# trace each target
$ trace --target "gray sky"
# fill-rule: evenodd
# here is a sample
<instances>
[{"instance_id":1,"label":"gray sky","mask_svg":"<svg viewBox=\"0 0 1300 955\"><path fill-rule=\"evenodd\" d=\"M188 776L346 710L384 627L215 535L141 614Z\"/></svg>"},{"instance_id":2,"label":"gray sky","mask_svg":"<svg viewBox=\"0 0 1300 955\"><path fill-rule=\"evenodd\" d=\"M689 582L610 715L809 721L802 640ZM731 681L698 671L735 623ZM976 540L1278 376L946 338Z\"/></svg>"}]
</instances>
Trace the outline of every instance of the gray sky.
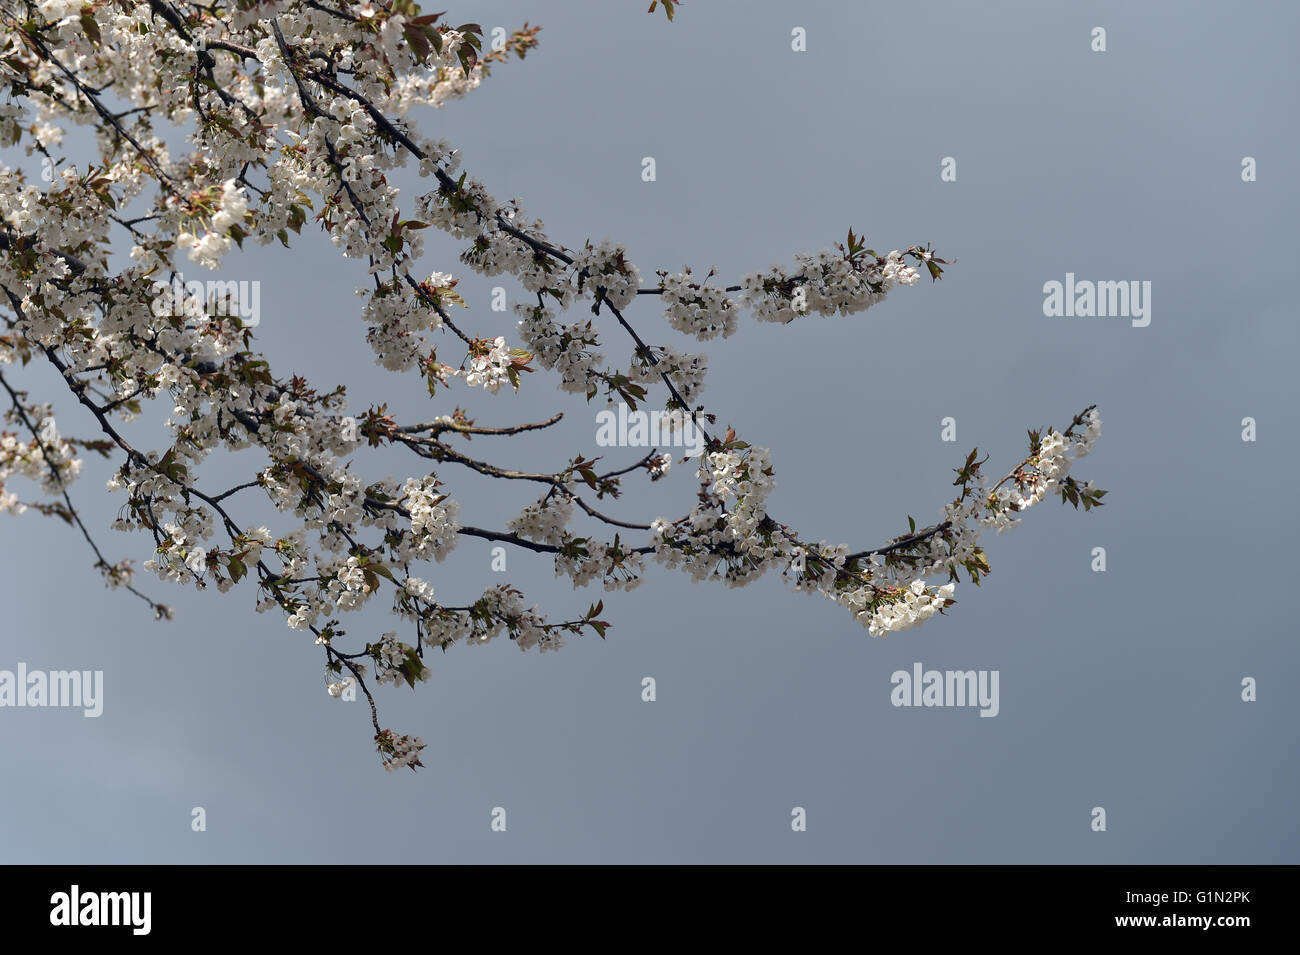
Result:
<instances>
[{"instance_id":1,"label":"gray sky","mask_svg":"<svg viewBox=\"0 0 1300 955\"><path fill-rule=\"evenodd\" d=\"M140 578L150 593L178 607L176 622L156 625L129 595L104 590L73 530L33 514L0 520L1 669L103 669L105 712L0 708L3 862L990 862L1255 863L1300 861L1295 812L1298 652L1291 615L1296 331L1289 279L1297 253L1296 36L1300 15L1290 3L1007 3L998 6L689 1L672 25L637 2L472 3L450 9L452 22L544 26L538 51L501 68L473 95L419 121L463 148L465 166L500 198L519 195L559 242L624 241L648 282L656 269L717 266L725 279L841 241L850 226L879 250L932 241L953 267L860 316L770 326L744 319L735 337L706 345L711 369L704 402L750 441L771 448L778 482L768 510L810 536L866 547L940 515L957 464L976 444L1001 466L1023 455L1025 429L1057 425L1095 401L1105 422L1100 444L1075 470L1112 493L1089 515L1045 501L1013 532L985 540L994 571L981 589L962 583L949 616L879 641L829 601L792 593L773 575L740 591L698 584L655 565L639 591L609 595L555 581L550 561L511 552L508 579L557 618L604 597L610 638L576 637L559 654L523 654L504 640L431 657L435 675L417 691L380 689L383 725L425 737L424 771L382 772L362 706L329 699L312 639L252 610L253 591L196 593ZM408 421L448 412L456 400L491 425L567 412L561 434L473 447L501 462L554 466L593 442L595 412L534 375L520 395L430 402L421 387L373 366L352 293L365 274L314 233L295 249L227 259L226 275L263 280L260 343L279 372L347 386L356 410L386 400ZM1000 671L1000 712L892 707L890 675L919 661L927 667ZM1070 272L1082 279L1151 281L1153 321L1044 317L1042 285ZM456 262L457 242L427 232L426 267L460 274L475 332L514 335L512 316L487 310L492 285ZM495 582L486 542L467 541L426 575L445 599L472 598ZM530 496L447 471L465 523L501 527ZM678 465L665 483L630 485L619 512L632 519L686 512L694 489L689 467ZM105 528L123 500L102 490L109 467L89 461L75 495L92 527ZM649 337L683 346L649 298L627 314ZM344 625L358 641L393 627L381 601ZM110 554L147 559L149 541L101 531ZM204 487L258 465L248 454L204 472ZM391 457L368 473L420 474L415 458ZM52 373L34 368L18 380L51 395ZM941 158L957 159L957 182L940 182ZM957 443L939 440L943 417L957 419ZM790 51L792 28L807 29L808 52ZM193 806L206 808L208 831L190 832ZM85 433L91 423L66 412L64 433ZM658 701L641 702L642 677L657 679ZM640 180L642 157L657 159L657 182ZM1258 182L1241 181L1244 156L1258 160ZM1258 420L1258 441L1240 440L1244 416ZM1258 702L1240 700L1245 676L1258 680ZM794 806L807 809L807 832L790 830ZM508 810L507 832L489 830L496 806ZM1090 50L1094 26L1106 28L1107 52ZM1095 806L1107 810L1107 832L1089 829ZM1106 547L1108 571L1089 569L1096 546Z\"/></svg>"}]
</instances>

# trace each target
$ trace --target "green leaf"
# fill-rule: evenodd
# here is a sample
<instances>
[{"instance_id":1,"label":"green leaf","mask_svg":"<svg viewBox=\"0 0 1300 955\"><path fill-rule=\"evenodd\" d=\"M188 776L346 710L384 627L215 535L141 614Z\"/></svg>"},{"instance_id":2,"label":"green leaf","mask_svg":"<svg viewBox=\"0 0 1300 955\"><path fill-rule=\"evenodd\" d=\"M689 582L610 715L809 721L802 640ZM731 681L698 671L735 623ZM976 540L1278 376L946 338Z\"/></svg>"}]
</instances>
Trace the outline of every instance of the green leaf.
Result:
<instances>
[{"instance_id":1,"label":"green leaf","mask_svg":"<svg viewBox=\"0 0 1300 955\"><path fill-rule=\"evenodd\" d=\"M428 57L430 50L430 42L423 28L409 24L404 27L403 33L418 61L423 64Z\"/></svg>"},{"instance_id":2,"label":"green leaf","mask_svg":"<svg viewBox=\"0 0 1300 955\"><path fill-rule=\"evenodd\" d=\"M91 13L87 11L83 8L80 18L80 22L83 30L87 37L97 43L102 43L102 37L96 21Z\"/></svg>"}]
</instances>

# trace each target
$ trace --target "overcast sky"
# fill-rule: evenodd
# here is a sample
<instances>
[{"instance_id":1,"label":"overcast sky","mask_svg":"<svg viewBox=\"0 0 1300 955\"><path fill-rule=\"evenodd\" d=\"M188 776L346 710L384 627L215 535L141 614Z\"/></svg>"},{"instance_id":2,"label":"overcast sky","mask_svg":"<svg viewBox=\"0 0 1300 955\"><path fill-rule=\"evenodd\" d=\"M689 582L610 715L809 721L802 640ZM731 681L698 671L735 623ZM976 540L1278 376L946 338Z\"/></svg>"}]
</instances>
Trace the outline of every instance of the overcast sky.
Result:
<instances>
[{"instance_id":1,"label":"overcast sky","mask_svg":"<svg viewBox=\"0 0 1300 955\"><path fill-rule=\"evenodd\" d=\"M768 510L809 537L866 548L940 516L956 466L977 444L994 469L1023 455L1026 429L1058 426L1096 402L1104 435L1075 473L1111 491L1103 509L1086 514L1045 501L1015 531L985 540L994 572L979 589L963 582L947 617L877 640L832 602L790 592L775 575L734 591L657 567L635 593L573 592L544 559L511 552L507 575L492 573L488 543L465 539L447 562L426 569L441 598L458 604L506 578L560 619L605 596L608 639L573 638L559 654L521 653L506 640L431 656L434 676L416 691L380 688L383 724L426 740L422 772L383 773L363 706L326 695L319 649L275 614L256 615L252 590L198 593L141 577L141 586L178 608L174 623L154 623L131 596L105 590L74 530L36 514L0 518L0 668L103 670L103 716L58 709L0 709L2 862L998 862L1251 863L1300 861L1296 807L1299 655L1294 619L1297 336L1292 281L1297 252L1296 5L1288 3L859 3L690 0L672 24L637 0L569 0L562 4L467 2L448 17L492 27L542 23L539 50L499 68L472 96L418 121L462 148L466 167L500 198L517 196L569 247L605 237L626 243L642 274L716 265L725 280L842 240L850 226L881 251L931 241L955 265L862 315L768 326L745 319L735 337L711 344L706 404L751 441L771 449L778 484ZM426 420L462 402L486 425L566 414L565 431L475 448L509 464L553 467L593 443L595 411L534 375L519 395L437 397L373 364L353 292L365 272L307 229L297 246L228 258L223 275L263 281L258 341L280 374L301 373L323 388L346 382L356 410L387 400L405 421ZM999 671L1000 712L892 706L892 672L924 668ZM1151 282L1150 319L1045 317L1043 284L1076 280ZM427 231L426 267L460 274L473 330L517 339L511 315L487 309L493 285L457 263L458 243ZM149 540L106 530L123 499L103 490L111 465L89 461L75 497L111 555L148 559ZM465 523L502 527L530 494L449 472ZM654 487L634 480L618 508L630 520L686 512L694 490L689 466ZM646 296L626 313L650 338L685 345ZM358 642L391 628L386 599L345 625ZM205 487L261 465L248 453L203 472ZM48 397L56 377L34 365L15 379ZM415 458L391 457L375 475L421 473ZM88 433L94 424L69 408L64 433ZM192 808L206 809L207 831L191 832ZM643 157L656 159L657 182L641 181ZM956 419L957 442L940 440L943 418ZM1242 702L1243 678L1257 680L1258 701ZM1258 181L1242 182L1243 157L1255 158ZM493 808L507 810L507 831L490 830ZM807 52L791 51L793 28L806 29ZM940 181L943 158L956 160L956 182ZM640 699L645 676L657 680L657 701ZM807 831L791 831L793 808L806 809ZM1106 832L1092 831L1093 807L1106 809ZM1244 417L1256 419L1257 441L1242 441ZM1106 572L1091 570L1095 547L1106 548ZM1106 52L1093 52L1093 27L1105 28ZM14 149L2 161L39 166Z\"/></svg>"}]
</instances>

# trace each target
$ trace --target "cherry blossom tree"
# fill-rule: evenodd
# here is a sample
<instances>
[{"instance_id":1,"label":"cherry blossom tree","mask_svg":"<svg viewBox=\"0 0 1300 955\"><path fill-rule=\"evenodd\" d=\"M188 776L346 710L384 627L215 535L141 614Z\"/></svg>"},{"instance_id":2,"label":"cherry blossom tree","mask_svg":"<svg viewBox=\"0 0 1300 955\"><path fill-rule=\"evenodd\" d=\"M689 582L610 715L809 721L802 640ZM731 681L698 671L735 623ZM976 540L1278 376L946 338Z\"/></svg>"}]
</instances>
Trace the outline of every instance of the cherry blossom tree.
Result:
<instances>
[{"instance_id":1,"label":"cherry blossom tree","mask_svg":"<svg viewBox=\"0 0 1300 955\"><path fill-rule=\"evenodd\" d=\"M469 536L538 555L576 585L628 590L643 581L649 563L741 587L774 570L799 591L833 599L874 637L916 625L949 608L960 576L976 584L990 570L980 535L1013 527L1022 512L1050 495L1089 510L1106 493L1069 473L1101 432L1096 407L1084 408L1061 430L1030 431L1027 454L992 480L977 449L961 462L941 521L869 548L812 539L766 511L776 469L771 452L741 437L700 400L707 358L656 342L658 323L701 341L728 338L746 314L765 323L862 312L950 265L926 245L879 253L851 230L844 242L722 283L712 271L657 271L648 283L621 243L565 245L515 199L499 201L465 168L453 144L421 135L421 113L463 96L537 46L539 29L526 23L486 51L482 27L423 11L410 0L212 0L3 0L1 146L22 148L49 173L66 131L77 125L93 133L96 153L43 178L0 166L0 390L8 404L0 446L0 509L59 517L83 536L105 581L144 600L159 619L173 614L138 581L133 561L106 557L70 497L87 452L117 464L108 489L123 502L114 528L147 534L154 551L141 569L165 581L248 593L319 648L330 694L364 693L384 768L419 767L423 740L382 727L373 686L426 681L426 651L506 636L523 650L560 648L566 635L606 632L603 601L553 619L508 584L448 599L433 586L430 568ZM365 343L383 369L423 379L436 412L350 408L346 389L278 375L233 303L174 282L183 265L215 268L236 249L295 242L304 228L318 227L356 268ZM549 429L560 418L481 425L447 402L460 389L543 388L540 372L587 402L655 409L662 425L701 437L692 494L677 517L629 516L611 507L631 481L661 479L674 463L671 452L608 461L593 453L528 469L468 452L468 439ZM459 265L486 276L508 275L520 292L517 342L475 336L455 273L422 269L423 230L433 227L464 243ZM480 478L536 485L537 500L495 528L462 522L456 485ZM50 403L31 396L22 377L31 363L54 366L89 437L66 436ZM201 467L212 452L256 449L260 468L230 488L205 487ZM399 628L364 641L346 636L339 619L375 599L390 601ZM409 453L413 475L401 481L367 474L367 453L382 447ZM168 412L158 448L133 445L122 427L161 406ZM285 525L275 529L241 520L238 504L253 494L270 500ZM392 182L399 167L411 167L427 188L404 198ZM605 347L629 349L627 365L606 361ZM129 249L130 267L110 268L110 252Z\"/></svg>"}]
</instances>

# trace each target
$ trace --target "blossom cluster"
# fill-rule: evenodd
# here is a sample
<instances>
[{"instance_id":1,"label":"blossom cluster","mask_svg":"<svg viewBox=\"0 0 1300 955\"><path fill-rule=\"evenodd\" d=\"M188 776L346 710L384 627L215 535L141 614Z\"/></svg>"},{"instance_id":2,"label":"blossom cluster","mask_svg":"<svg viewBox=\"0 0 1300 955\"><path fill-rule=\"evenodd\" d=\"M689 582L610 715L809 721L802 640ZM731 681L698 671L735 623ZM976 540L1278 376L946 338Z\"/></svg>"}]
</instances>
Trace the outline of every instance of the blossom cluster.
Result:
<instances>
[{"instance_id":1,"label":"blossom cluster","mask_svg":"<svg viewBox=\"0 0 1300 955\"><path fill-rule=\"evenodd\" d=\"M398 734L390 730L384 730L375 736L377 747L381 755L383 768L389 772L405 767L414 768L421 765L419 755L426 745L421 737Z\"/></svg>"},{"instance_id":2,"label":"blossom cluster","mask_svg":"<svg viewBox=\"0 0 1300 955\"><path fill-rule=\"evenodd\" d=\"M688 267L683 273L660 273L661 299L668 322L674 329L693 336L702 341L722 337L729 337L737 329L739 311L724 289L696 281Z\"/></svg>"},{"instance_id":3,"label":"blossom cluster","mask_svg":"<svg viewBox=\"0 0 1300 955\"><path fill-rule=\"evenodd\" d=\"M56 421L47 407L31 440L24 441L12 433L0 432L0 509L16 515L22 513L26 508L15 493L5 491L6 479L15 474L39 483L45 494L56 494L75 480L84 465L69 441L59 435Z\"/></svg>"},{"instance_id":4,"label":"blossom cluster","mask_svg":"<svg viewBox=\"0 0 1300 955\"><path fill-rule=\"evenodd\" d=\"M640 271L628 260L626 247L603 240L595 246L589 244L574 256L572 267L574 271L573 281L578 291L594 296L598 294L615 309L624 309L634 300L641 286Z\"/></svg>"},{"instance_id":5,"label":"blossom cluster","mask_svg":"<svg viewBox=\"0 0 1300 955\"><path fill-rule=\"evenodd\" d=\"M708 367L708 356L704 354L692 354L680 352L670 344L652 348L649 356L639 350L634 351L627 374L630 381L642 383L654 383L666 375L675 388L682 401L689 405L695 404L704 388Z\"/></svg>"},{"instance_id":6,"label":"blossom cluster","mask_svg":"<svg viewBox=\"0 0 1300 955\"><path fill-rule=\"evenodd\" d=\"M597 332L593 322L589 320L560 325L555 322L553 312L541 305L530 306L520 305L515 308L524 317L517 323L522 338L543 369L554 370L560 375L560 390L586 394L605 356L594 347L598 342Z\"/></svg>"},{"instance_id":7,"label":"blossom cluster","mask_svg":"<svg viewBox=\"0 0 1300 955\"><path fill-rule=\"evenodd\" d=\"M464 372L465 383L472 387L482 385L489 393L496 393L502 384L510 380L509 372L512 358L504 337L499 336L492 340L490 347L478 354L472 356L469 369Z\"/></svg>"},{"instance_id":8,"label":"blossom cluster","mask_svg":"<svg viewBox=\"0 0 1300 955\"><path fill-rule=\"evenodd\" d=\"M403 560L434 558L441 561L455 546L459 529L459 503L438 491L440 484L435 477L427 476L419 480L409 478L402 487L402 499L410 516L410 543L404 545L401 552Z\"/></svg>"},{"instance_id":9,"label":"blossom cluster","mask_svg":"<svg viewBox=\"0 0 1300 955\"><path fill-rule=\"evenodd\" d=\"M201 236L194 231L183 229L178 232L176 242L178 249L187 250L190 260L212 269L219 268L222 259L232 246L231 230L241 225L248 215L247 196L234 179L228 179L221 186L216 195L206 206L211 209L210 220Z\"/></svg>"},{"instance_id":10,"label":"blossom cluster","mask_svg":"<svg viewBox=\"0 0 1300 955\"><path fill-rule=\"evenodd\" d=\"M776 568L800 590L837 600L875 635L915 625L948 606L953 584L930 590L926 576L985 569L978 536L1054 492L1088 507L1104 493L1068 473L1101 432L1095 410L1063 432L1047 431L1009 481L989 489L969 461L962 496L945 510L942 529L854 558L847 544L811 543L766 512L775 480L770 452L734 437L708 436L691 511L645 525L601 515L618 496L618 475L643 469L653 481L669 475L673 457L661 453L600 477L581 458L556 475L512 471L450 448L452 437L511 430L474 427L461 409L404 427L385 406L357 409L343 387L321 388L300 376L280 377L251 345L251 332L200 297L157 288L182 259L214 270L247 244L291 246L310 221L356 266L364 339L382 368L423 377L435 402L453 380L496 394L535 358L566 393L641 401L666 382L668 417L703 431L717 419L700 405L709 359L639 337L621 313L656 292L669 328L702 341L732 336L744 307L760 322L861 312L921 275L907 258L937 274L938 260L916 247L879 256L857 240L743 277L737 289L691 273L658 271L658 288L644 289L626 246L606 239L573 250L550 238L519 200L499 202L463 168L459 150L418 130L419 107L439 107L478 88L493 53L480 56L480 30L470 23L455 30L406 4L352 4L347 12L294 0L234 4L234 8L41 0L21 39L3 40L14 102L0 105L0 141L47 155L71 124L91 126L99 154L93 163L61 169L43 188L0 166L0 283L11 311L0 330L0 371L16 373L33 358L49 363L101 428L95 443L63 438L48 405L29 404L5 384L15 408L0 436L0 510L24 510L10 478L34 481L53 502L35 506L68 518L62 496L81 469L78 447L122 456L107 486L124 501L114 528L147 534L155 552L142 568L164 581L255 589L258 612L274 611L325 655L331 697L365 685L367 656L380 685L427 680L424 648L486 643L504 633L522 649L552 650L585 627L604 633L597 605L580 619L553 622L509 585L489 587L468 606L448 606L414 564L445 559L463 533L542 551L574 586L629 590L645 579L647 553L664 566L739 587ZM485 276L510 275L525 294L514 306L524 350L459 331L464 301L454 274L418 268L429 226L465 243L459 262ZM551 488L499 531L464 525L449 483L457 467L507 480L540 480ZM415 647L390 632L346 655L336 614L357 613L390 588L394 614L416 626ZM251 479L223 491L206 490L199 472L217 449L258 453ZM421 468L410 477L370 476L358 452L383 444L416 454ZM155 403L165 410L166 447L137 450L119 430ZM419 765L422 742L374 723L385 769ZM626 369L607 368L601 335L630 332L634 351ZM277 513L264 523L241 527L236 504L263 495ZM413 160L427 189L404 205L396 174ZM97 560L112 585L132 586L131 563ZM457 335L468 352L458 368L437 358L447 335ZM130 245L125 268L109 258L118 239ZM563 317L579 303L591 316Z\"/></svg>"},{"instance_id":11,"label":"blossom cluster","mask_svg":"<svg viewBox=\"0 0 1300 955\"><path fill-rule=\"evenodd\" d=\"M980 520L984 526L996 528L999 534L1018 523L1020 519L1013 516L1040 502L1049 494L1057 490L1066 481L1073 462L1087 455L1100 435L1102 422L1098 410L1092 409L1084 418L1086 428L1082 434L1068 437L1051 429L1041 438L1037 454L1030 460L1030 468L1015 476L1012 491L1004 496L993 490L986 500L987 514ZM1089 495L1094 489L1091 481L1082 486Z\"/></svg>"},{"instance_id":12,"label":"blossom cluster","mask_svg":"<svg viewBox=\"0 0 1300 955\"><path fill-rule=\"evenodd\" d=\"M946 605L955 590L955 584L948 583L931 592L921 580L912 582L901 594L901 599L885 602L872 613L862 612L860 616L866 617L869 634L873 636L883 636L888 632L906 629L924 622Z\"/></svg>"},{"instance_id":13,"label":"blossom cluster","mask_svg":"<svg viewBox=\"0 0 1300 955\"><path fill-rule=\"evenodd\" d=\"M369 652L375 663L376 682L381 685L387 683L397 685L405 680L413 685L415 681L427 681L433 672L425 665L414 648L398 640L396 632L386 632L378 642L370 645Z\"/></svg>"},{"instance_id":14,"label":"blossom cluster","mask_svg":"<svg viewBox=\"0 0 1300 955\"><path fill-rule=\"evenodd\" d=\"M567 536L567 528L573 517L574 506L571 496L560 494L549 494L542 499L526 506L520 514L508 522L508 530L518 535L544 544L561 545Z\"/></svg>"},{"instance_id":15,"label":"blossom cluster","mask_svg":"<svg viewBox=\"0 0 1300 955\"><path fill-rule=\"evenodd\" d=\"M920 279L919 271L905 263L902 253L891 251L879 261L871 260L864 264L841 252L825 249L813 254L796 253L796 268L788 270L776 263L765 271L748 274L742 280L741 301L759 321L786 323L808 313L849 315L863 311L884 300L893 287L915 285Z\"/></svg>"}]
</instances>

